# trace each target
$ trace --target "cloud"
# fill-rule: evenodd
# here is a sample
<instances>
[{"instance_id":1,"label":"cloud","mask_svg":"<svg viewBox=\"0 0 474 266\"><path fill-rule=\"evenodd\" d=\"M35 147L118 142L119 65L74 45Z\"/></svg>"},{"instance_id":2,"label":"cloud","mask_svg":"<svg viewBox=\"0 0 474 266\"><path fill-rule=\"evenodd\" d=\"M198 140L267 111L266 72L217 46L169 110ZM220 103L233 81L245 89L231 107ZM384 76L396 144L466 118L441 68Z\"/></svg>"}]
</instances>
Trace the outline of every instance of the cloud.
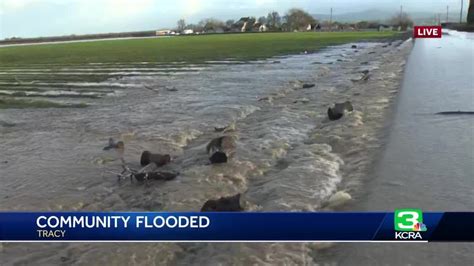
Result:
<instances>
[{"instance_id":1,"label":"cloud","mask_svg":"<svg viewBox=\"0 0 474 266\"><path fill-rule=\"evenodd\" d=\"M37 3L42 1L40 0L1 0L0 3L0 14L15 12L28 7L32 4Z\"/></svg>"},{"instance_id":2,"label":"cloud","mask_svg":"<svg viewBox=\"0 0 474 266\"><path fill-rule=\"evenodd\" d=\"M189 16L197 14L203 8L203 4L201 0L184 0L182 4L181 4L183 12L183 13L185 16Z\"/></svg>"},{"instance_id":3,"label":"cloud","mask_svg":"<svg viewBox=\"0 0 474 266\"><path fill-rule=\"evenodd\" d=\"M14 10L23 8L33 2L38 1L36 0L2 0L0 6L0 10L5 11L14 11Z\"/></svg>"},{"instance_id":4,"label":"cloud","mask_svg":"<svg viewBox=\"0 0 474 266\"><path fill-rule=\"evenodd\" d=\"M266 5L271 5L275 4L275 0L255 0L255 3L257 7L260 7Z\"/></svg>"},{"instance_id":5,"label":"cloud","mask_svg":"<svg viewBox=\"0 0 474 266\"><path fill-rule=\"evenodd\" d=\"M113 17L118 17L122 18L133 17L137 16L143 13L145 13L153 7L154 1L152 0L104 0L100 1L94 1L95 5L98 2L105 2L101 6L107 11L107 15Z\"/></svg>"}]
</instances>

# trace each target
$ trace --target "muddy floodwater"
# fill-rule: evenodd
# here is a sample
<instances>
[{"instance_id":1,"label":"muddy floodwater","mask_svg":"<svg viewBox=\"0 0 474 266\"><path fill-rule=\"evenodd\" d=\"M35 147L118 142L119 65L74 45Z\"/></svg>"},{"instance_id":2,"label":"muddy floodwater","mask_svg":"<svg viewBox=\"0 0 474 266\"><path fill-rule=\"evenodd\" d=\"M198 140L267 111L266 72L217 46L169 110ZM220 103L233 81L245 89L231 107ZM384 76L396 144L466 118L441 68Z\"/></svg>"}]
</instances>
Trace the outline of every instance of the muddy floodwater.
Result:
<instances>
[{"instance_id":1,"label":"muddy floodwater","mask_svg":"<svg viewBox=\"0 0 474 266\"><path fill-rule=\"evenodd\" d=\"M384 146L386 122L398 93L406 59L411 50L412 41L389 43L359 43L330 47L317 53L296 55L249 62L229 60L191 64L180 62L165 65L151 62L138 62L130 64L91 64L78 66L32 65L14 68L0 67L1 93L36 99L46 99L66 103L88 103L87 108L9 109L0 111L0 193L2 210L155 211L199 211L205 200L242 193L242 203L247 211L312 211L344 209L365 194L368 175ZM0 249L2 261L8 264L18 263L47 264L57 263L138 265L166 263L182 265L195 264L203 265L224 263L243 264L317 264L320 254L332 246L327 244L80 244L58 243L54 244L3 244ZM113 151L102 151L109 137L125 141L125 160L131 167L138 168L142 150L172 154L173 162L164 169L181 172L177 179L167 182L131 183L127 180L119 183L114 172L120 172L120 162ZM209 165L205 147L209 140L222 134L233 135L237 140L237 149L233 158L225 165ZM328 121L326 117L327 106L348 100L352 101L355 110L338 121ZM84 81L81 77L112 76L104 81ZM214 127L230 126L226 133L215 132ZM367 69L371 75L368 80L361 79ZM303 84L316 84L309 88Z\"/></svg>"}]
</instances>

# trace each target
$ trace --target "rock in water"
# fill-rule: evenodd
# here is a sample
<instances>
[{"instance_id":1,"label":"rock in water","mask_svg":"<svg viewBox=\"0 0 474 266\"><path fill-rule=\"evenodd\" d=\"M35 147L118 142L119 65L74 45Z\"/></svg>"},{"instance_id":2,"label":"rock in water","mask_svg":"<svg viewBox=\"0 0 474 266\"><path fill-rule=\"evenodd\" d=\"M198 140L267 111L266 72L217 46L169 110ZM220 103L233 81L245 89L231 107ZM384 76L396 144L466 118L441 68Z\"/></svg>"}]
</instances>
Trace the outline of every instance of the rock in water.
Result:
<instances>
[{"instance_id":1,"label":"rock in water","mask_svg":"<svg viewBox=\"0 0 474 266\"><path fill-rule=\"evenodd\" d=\"M351 48L353 49L357 49L357 45L352 45Z\"/></svg>"},{"instance_id":2,"label":"rock in water","mask_svg":"<svg viewBox=\"0 0 474 266\"><path fill-rule=\"evenodd\" d=\"M235 140L233 137L229 136L221 136L223 137L216 138L212 140L209 143L206 148L206 150L209 156L209 160L210 160L212 164L226 163L233 152L234 152L235 148Z\"/></svg>"},{"instance_id":3,"label":"rock in water","mask_svg":"<svg viewBox=\"0 0 474 266\"><path fill-rule=\"evenodd\" d=\"M148 151L144 151L141 156L140 162L141 166L145 166L151 163L155 163L157 167L160 167L165 165L171 162L171 156L168 154L163 155L161 154L154 154Z\"/></svg>"},{"instance_id":4,"label":"rock in water","mask_svg":"<svg viewBox=\"0 0 474 266\"><path fill-rule=\"evenodd\" d=\"M147 173L140 173L133 175L137 181L154 180L168 181L172 180L178 176L179 174L180 173L172 172L149 172Z\"/></svg>"},{"instance_id":5,"label":"rock in water","mask_svg":"<svg viewBox=\"0 0 474 266\"><path fill-rule=\"evenodd\" d=\"M351 112L353 111L353 107L350 101L347 101L343 103L337 103L332 107L328 108L328 110L327 112L329 120L333 121L338 120L344 116L345 111Z\"/></svg>"},{"instance_id":6,"label":"rock in water","mask_svg":"<svg viewBox=\"0 0 474 266\"><path fill-rule=\"evenodd\" d=\"M337 112L334 111L333 108L328 108L328 111L327 112L329 120L333 121L338 120L343 117L343 113Z\"/></svg>"},{"instance_id":7,"label":"rock in water","mask_svg":"<svg viewBox=\"0 0 474 266\"><path fill-rule=\"evenodd\" d=\"M327 207L331 208L335 208L339 207L343 205L352 199L351 195L344 191L338 191L338 192L332 195L329 199L327 203Z\"/></svg>"},{"instance_id":8,"label":"rock in water","mask_svg":"<svg viewBox=\"0 0 474 266\"><path fill-rule=\"evenodd\" d=\"M223 197L222 197L218 199L217 200L213 199L206 201L202 208L201 207L201 212L219 212L242 211L244 210L240 203L240 199L241 195L240 193L233 196Z\"/></svg>"},{"instance_id":9,"label":"rock in water","mask_svg":"<svg viewBox=\"0 0 474 266\"><path fill-rule=\"evenodd\" d=\"M315 84L303 84L302 88L305 89L315 87Z\"/></svg>"},{"instance_id":10,"label":"rock in water","mask_svg":"<svg viewBox=\"0 0 474 266\"><path fill-rule=\"evenodd\" d=\"M103 150L107 150L123 148L124 147L124 143L122 141L116 142L115 141L113 138L109 138L108 142L108 146L104 147Z\"/></svg>"}]
</instances>

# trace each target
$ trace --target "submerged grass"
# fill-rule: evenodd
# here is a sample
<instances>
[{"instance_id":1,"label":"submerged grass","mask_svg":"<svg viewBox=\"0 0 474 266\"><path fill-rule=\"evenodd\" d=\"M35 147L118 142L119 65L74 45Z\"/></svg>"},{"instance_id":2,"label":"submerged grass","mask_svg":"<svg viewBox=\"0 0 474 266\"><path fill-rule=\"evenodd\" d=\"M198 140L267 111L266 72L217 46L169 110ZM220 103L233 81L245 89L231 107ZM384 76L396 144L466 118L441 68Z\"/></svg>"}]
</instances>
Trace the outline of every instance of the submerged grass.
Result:
<instances>
[{"instance_id":1,"label":"submerged grass","mask_svg":"<svg viewBox=\"0 0 474 266\"><path fill-rule=\"evenodd\" d=\"M43 100L34 100L18 99L11 97L0 97L0 109L11 109L16 108L14 109L37 108L83 108L88 106L85 104L66 104L49 101Z\"/></svg>"},{"instance_id":2,"label":"submerged grass","mask_svg":"<svg viewBox=\"0 0 474 266\"><path fill-rule=\"evenodd\" d=\"M230 58L238 60L251 60L272 57L272 56L292 54L304 51L315 51L327 46L356 41L393 37L397 33L389 32L325 32L319 33L310 32L306 33L266 33L244 34L224 34L193 36L184 36L165 38L132 39L53 44L31 45L4 47L0 49L0 65L57 64L69 65L73 64L127 62L175 62L179 61L194 62L202 62L210 60L221 60Z\"/></svg>"},{"instance_id":3,"label":"submerged grass","mask_svg":"<svg viewBox=\"0 0 474 266\"><path fill-rule=\"evenodd\" d=\"M158 38L115 40L107 40L86 42L28 45L5 47L0 47L0 90L5 91L0 93L0 109L13 108L76 108L87 107L87 104L68 104L44 100L26 99L29 95L23 91L62 90L87 91L92 88L77 86L69 88L68 83L113 81L123 76L120 71L106 68L138 68L140 72L147 73L139 68L185 66L189 64L204 65L209 61L229 60L238 61L247 61L268 58L273 56L295 54L305 51L312 52L328 46L357 41L396 38L398 33L390 32L327 32L321 33L310 32L306 33L273 33L200 35ZM93 90L97 91L110 90L115 86L105 84ZM157 72L166 74L175 70L161 69ZM32 96L50 98L55 96L38 94Z\"/></svg>"}]
</instances>

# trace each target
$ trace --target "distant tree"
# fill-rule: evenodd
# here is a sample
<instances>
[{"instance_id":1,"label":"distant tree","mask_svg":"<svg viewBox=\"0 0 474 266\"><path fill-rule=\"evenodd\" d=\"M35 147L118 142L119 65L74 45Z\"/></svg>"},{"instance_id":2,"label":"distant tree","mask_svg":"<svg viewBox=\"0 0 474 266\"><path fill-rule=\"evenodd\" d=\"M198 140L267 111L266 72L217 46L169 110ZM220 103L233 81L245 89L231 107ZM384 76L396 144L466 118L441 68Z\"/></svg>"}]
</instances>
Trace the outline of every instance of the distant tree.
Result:
<instances>
[{"instance_id":1,"label":"distant tree","mask_svg":"<svg viewBox=\"0 0 474 266\"><path fill-rule=\"evenodd\" d=\"M249 17L248 21L247 22L247 27L251 30L253 26L257 20L255 17Z\"/></svg>"},{"instance_id":2,"label":"distant tree","mask_svg":"<svg viewBox=\"0 0 474 266\"><path fill-rule=\"evenodd\" d=\"M289 10L285 16L285 20L288 26L289 30L293 31L296 30L305 30L308 25L311 24L315 24L316 20L308 13L301 9L298 9L294 8Z\"/></svg>"},{"instance_id":3,"label":"distant tree","mask_svg":"<svg viewBox=\"0 0 474 266\"><path fill-rule=\"evenodd\" d=\"M229 21L228 19L225 23L228 28L231 28L235 23L235 21L231 19Z\"/></svg>"},{"instance_id":4,"label":"distant tree","mask_svg":"<svg viewBox=\"0 0 474 266\"><path fill-rule=\"evenodd\" d=\"M472 0L470 0L469 8L468 9L467 20L468 24L474 24L474 1Z\"/></svg>"},{"instance_id":5,"label":"distant tree","mask_svg":"<svg viewBox=\"0 0 474 266\"><path fill-rule=\"evenodd\" d=\"M260 16L262 17L259 17L257 21L259 22L257 23L263 24L261 25L266 24L267 24L267 18L264 16Z\"/></svg>"},{"instance_id":6,"label":"distant tree","mask_svg":"<svg viewBox=\"0 0 474 266\"><path fill-rule=\"evenodd\" d=\"M357 29L367 29L369 25L369 22L367 21L359 21L361 22L357 22L355 25Z\"/></svg>"},{"instance_id":7,"label":"distant tree","mask_svg":"<svg viewBox=\"0 0 474 266\"><path fill-rule=\"evenodd\" d=\"M186 27L186 29L191 29L195 32L199 32L203 31L203 27L199 25L193 24L188 24Z\"/></svg>"},{"instance_id":8,"label":"distant tree","mask_svg":"<svg viewBox=\"0 0 474 266\"><path fill-rule=\"evenodd\" d=\"M410 16L406 13L400 13L402 14L398 14L392 17L391 22L392 25L395 26L400 26L402 30L406 30L408 27L412 27L414 24L414 23Z\"/></svg>"},{"instance_id":9,"label":"distant tree","mask_svg":"<svg viewBox=\"0 0 474 266\"><path fill-rule=\"evenodd\" d=\"M380 22L378 21L369 21L368 24L368 28L371 29L378 29L380 24Z\"/></svg>"},{"instance_id":10,"label":"distant tree","mask_svg":"<svg viewBox=\"0 0 474 266\"><path fill-rule=\"evenodd\" d=\"M237 26L240 27L241 31L242 29L245 31L243 32L249 32L253 30L253 25L255 24L256 20L256 18L254 17L241 17L236 23ZM245 26L244 30L243 28L244 26L245 24Z\"/></svg>"},{"instance_id":11,"label":"distant tree","mask_svg":"<svg viewBox=\"0 0 474 266\"><path fill-rule=\"evenodd\" d=\"M184 19L180 19L179 21L178 19L177 26L177 31L180 32L184 31L186 27L186 23Z\"/></svg>"},{"instance_id":12,"label":"distant tree","mask_svg":"<svg viewBox=\"0 0 474 266\"><path fill-rule=\"evenodd\" d=\"M274 30L281 27L281 18L278 12L274 11L272 12L270 12L267 16L267 21L268 27L272 30Z\"/></svg>"},{"instance_id":13,"label":"distant tree","mask_svg":"<svg viewBox=\"0 0 474 266\"><path fill-rule=\"evenodd\" d=\"M225 26L224 22L221 21L213 18L206 18L208 19L204 19L199 22L199 26L203 28L204 31L209 32L215 32L221 30L223 30Z\"/></svg>"}]
</instances>

